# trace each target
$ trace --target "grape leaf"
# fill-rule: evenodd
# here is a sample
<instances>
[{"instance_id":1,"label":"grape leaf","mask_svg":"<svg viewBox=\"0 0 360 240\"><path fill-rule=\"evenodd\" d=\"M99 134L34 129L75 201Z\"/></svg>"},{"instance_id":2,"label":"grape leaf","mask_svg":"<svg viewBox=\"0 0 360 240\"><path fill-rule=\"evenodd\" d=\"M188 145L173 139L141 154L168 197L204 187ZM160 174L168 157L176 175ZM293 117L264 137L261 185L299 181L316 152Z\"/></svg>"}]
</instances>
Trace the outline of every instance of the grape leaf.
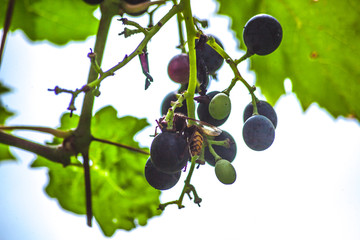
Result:
<instances>
[{"instance_id":1,"label":"grape leaf","mask_svg":"<svg viewBox=\"0 0 360 240\"><path fill-rule=\"evenodd\" d=\"M98 142L92 142L90 148L92 197L94 216L106 236L112 236L117 229L131 230L138 225L146 225L148 219L161 213L157 208L160 203L159 199L160 191L153 189L146 181L144 175L144 168L148 155L133 152L126 149ZM85 214L85 199L84 178L83 169L78 160L72 159L73 164L65 168L61 165L39 157L32 163L31 167L48 167L49 171L49 182L46 188L46 192L49 196L57 199L63 208L78 214ZM139 119L129 116L118 118L116 110L112 107L108 106L98 111L92 119L92 134L97 138L105 139L139 148L139 144L133 140L133 136L149 124L145 119ZM70 118L66 113L61 119L61 129L67 129L75 127L78 120L77 116Z\"/></svg>"},{"instance_id":2,"label":"grape leaf","mask_svg":"<svg viewBox=\"0 0 360 240\"><path fill-rule=\"evenodd\" d=\"M311 103L316 102L335 117L342 116L360 119L360 107L357 103L360 89L360 70L357 59L360 54L360 24L360 6L357 1L353 0L344 1L326 0L298 1L283 1L279 0L269 1L252 0L242 1L234 1L216 0L221 4L217 13L227 15L232 19L231 28L236 32L236 36L241 43L240 48L245 49L242 39L243 26L254 15L260 13L267 13L278 19L283 28L283 40L279 48L272 54L265 56L251 56L251 68L257 75L256 84L270 103L274 104L284 92L284 79L289 78L292 83L292 90L297 96L304 110L308 108Z\"/></svg>"},{"instance_id":3,"label":"grape leaf","mask_svg":"<svg viewBox=\"0 0 360 240\"><path fill-rule=\"evenodd\" d=\"M10 160L15 161L16 159L11 153L8 145L0 144L0 162L6 160ZM4 106L0 98L0 125L6 124L5 123L6 119L14 115L14 113L5 108L7 107L5 106ZM6 93L10 92L10 89L5 86L0 82L0 96Z\"/></svg>"},{"instance_id":4,"label":"grape leaf","mask_svg":"<svg viewBox=\"0 0 360 240\"><path fill-rule=\"evenodd\" d=\"M55 1L51 0L24 0L22 1L16 1L15 4L10 30L13 31L20 28L32 41L42 40L46 40L59 45L65 44L71 40L85 40L88 36L96 34L98 24L98 20L92 15L97 6L87 4L83 1L79 0L74 1L70 0ZM0 28L3 27L8 0L0 0Z\"/></svg>"}]
</instances>

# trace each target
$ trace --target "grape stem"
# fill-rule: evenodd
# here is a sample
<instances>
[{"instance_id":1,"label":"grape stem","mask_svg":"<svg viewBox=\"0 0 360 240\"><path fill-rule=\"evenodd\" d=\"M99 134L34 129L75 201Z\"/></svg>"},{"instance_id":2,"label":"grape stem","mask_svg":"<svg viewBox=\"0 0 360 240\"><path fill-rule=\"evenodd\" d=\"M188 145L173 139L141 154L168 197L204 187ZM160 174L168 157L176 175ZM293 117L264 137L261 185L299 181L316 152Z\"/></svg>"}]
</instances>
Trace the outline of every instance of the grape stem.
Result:
<instances>
[{"instance_id":1,"label":"grape stem","mask_svg":"<svg viewBox=\"0 0 360 240\"><path fill-rule=\"evenodd\" d=\"M254 94L251 94L252 98L253 111L253 115L257 115L259 114L258 111L257 106L257 102L259 101Z\"/></svg>"},{"instance_id":2,"label":"grape stem","mask_svg":"<svg viewBox=\"0 0 360 240\"><path fill-rule=\"evenodd\" d=\"M216 42L214 38L210 36L207 42L208 45L210 46L220 54L225 60L229 65L233 72L235 76L232 80L228 88L227 88L222 92L230 96L230 92L237 82L237 81L241 81L245 86L248 90L250 94L254 97L254 92L256 89L255 87L250 85L241 75L237 67L238 62L237 64L224 50L224 49L219 46ZM241 58L241 62L242 61L251 56L253 54L247 53Z\"/></svg>"},{"instance_id":3,"label":"grape stem","mask_svg":"<svg viewBox=\"0 0 360 240\"><path fill-rule=\"evenodd\" d=\"M234 63L237 65L253 55L253 53L250 53L248 50L242 57L236 60L234 60Z\"/></svg>"},{"instance_id":4,"label":"grape stem","mask_svg":"<svg viewBox=\"0 0 360 240\"><path fill-rule=\"evenodd\" d=\"M148 31L139 24L126 18L123 18L119 19L120 22L121 20L124 25L135 26L133 27L137 28L138 31L144 33L142 34L147 35L148 33Z\"/></svg>"},{"instance_id":5,"label":"grape stem","mask_svg":"<svg viewBox=\"0 0 360 240\"><path fill-rule=\"evenodd\" d=\"M229 65L233 72L235 76L232 80L228 88L227 88L222 92L229 96L230 92L237 82L237 81L241 81L245 86L248 90L251 95L252 99L253 106L253 114L258 114L256 103L258 100L255 95L254 92L257 88L255 86L251 86L241 75L237 67L238 64L253 55L253 54L248 52L248 51L239 59L234 61L222 48L218 45L213 37L209 37L207 44L209 45L221 55L226 61Z\"/></svg>"},{"instance_id":6,"label":"grape stem","mask_svg":"<svg viewBox=\"0 0 360 240\"><path fill-rule=\"evenodd\" d=\"M115 72L124 66L133 59L133 58L142 53L147 44L154 35L160 30L162 26L166 23L177 13L182 10L182 5L181 3L178 5L174 5L164 17L155 25L149 30L142 41L138 46L130 55L126 55L123 60L113 67L106 71L97 79L92 82L87 84L90 88L96 87L98 85L106 78L110 76L113 76Z\"/></svg>"},{"instance_id":7,"label":"grape stem","mask_svg":"<svg viewBox=\"0 0 360 240\"><path fill-rule=\"evenodd\" d=\"M226 141L227 140L221 141L215 141L207 139L206 138L206 142L210 153L214 156L215 160L215 162L221 159L222 159L222 157L218 155L212 146L213 145L222 145L217 143L218 142L222 142ZM221 143L223 144L225 143Z\"/></svg>"},{"instance_id":8,"label":"grape stem","mask_svg":"<svg viewBox=\"0 0 360 240\"><path fill-rule=\"evenodd\" d=\"M165 209L165 207L171 204L177 204L179 209L186 207L182 204L185 194L187 194L191 200L190 193L193 192L194 196L194 202L199 205L202 200L198 195L194 186L190 184L191 178L195 168L196 162L196 161L198 158L198 156L194 156L193 158L192 156L189 172L184 182L185 183L182 191L178 200L170 201L166 203L162 204L159 205L158 209L163 210Z\"/></svg>"},{"instance_id":9,"label":"grape stem","mask_svg":"<svg viewBox=\"0 0 360 240\"><path fill-rule=\"evenodd\" d=\"M181 14L181 12L177 12L177 20L179 36L179 45L178 47L180 48L182 53L186 53L185 44L184 36L183 31L183 27L182 22L183 18ZM175 5L177 4L177 0L173 0L173 4Z\"/></svg>"},{"instance_id":10,"label":"grape stem","mask_svg":"<svg viewBox=\"0 0 360 240\"><path fill-rule=\"evenodd\" d=\"M142 28L141 26L134 22L127 20L127 24L137 27L140 32L144 33L145 37L134 51L129 55L125 55L124 59L116 65L108 70L104 71L100 68L103 52L104 46L98 47L95 46L94 52L91 51L88 55L91 60L91 68L93 71L91 75L89 76L88 83L81 88L74 91L69 90L65 91L72 94L71 101L69 105L68 110L72 111L76 110L74 103L76 98L80 92L84 92L86 93L90 90L100 86L100 83L105 79L110 76L114 76L116 71L120 69L138 55L143 53L143 50L151 39L161 28L165 24L176 14L183 9L183 5L180 1L180 5L174 5L169 11L160 21L149 30ZM109 28L110 23L112 18L116 13L112 12L110 14L106 13L101 15L107 18L101 18L100 22L103 26L99 27L99 31L103 31L105 33L99 32L97 36L101 35L103 40L101 44L105 45L107 33ZM55 89L49 89L49 91L55 91L56 87ZM95 60L95 57L98 57L98 60Z\"/></svg>"}]
</instances>

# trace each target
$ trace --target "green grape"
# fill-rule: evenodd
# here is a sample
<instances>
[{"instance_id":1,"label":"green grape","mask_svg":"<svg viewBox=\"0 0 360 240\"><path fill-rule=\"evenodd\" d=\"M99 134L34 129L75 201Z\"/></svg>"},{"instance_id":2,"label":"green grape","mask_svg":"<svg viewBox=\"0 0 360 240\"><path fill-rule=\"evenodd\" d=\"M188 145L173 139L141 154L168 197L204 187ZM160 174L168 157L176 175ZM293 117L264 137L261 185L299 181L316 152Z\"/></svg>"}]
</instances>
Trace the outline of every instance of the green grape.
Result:
<instances>
[{"instance_id":1,"label":"green grape","mask_svg":"<svg viewBox=\"0 0 360 240\"><path fill-rule=\"evenodd\" d=\"M235 182L236 178L236 172L233 166L229 161L224 159L221 159L217 161L215 165L215 173L219 181L223 183L224 184L231 184Z\"/></svg>"},{"instance_id":2,"label":"green grape","mask_svg":"<svg viewBox=\"0 0 360 240\"><path fill-rule=\"evenodd\" d=\"M212 117L217 120L221 120L225 118L230 114L231 110L231 103L230 99L228 95L224 93L218 93L212 98L209 104L209 112L211 116Z\"/></svg>"}]
</instances>

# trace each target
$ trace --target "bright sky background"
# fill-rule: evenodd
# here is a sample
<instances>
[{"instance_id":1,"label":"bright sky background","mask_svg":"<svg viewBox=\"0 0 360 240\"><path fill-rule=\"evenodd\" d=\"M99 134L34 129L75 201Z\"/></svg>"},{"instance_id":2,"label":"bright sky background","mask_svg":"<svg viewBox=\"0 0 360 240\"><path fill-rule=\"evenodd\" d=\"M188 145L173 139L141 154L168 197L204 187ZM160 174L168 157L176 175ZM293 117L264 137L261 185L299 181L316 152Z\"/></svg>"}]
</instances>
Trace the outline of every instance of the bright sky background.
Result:
<instances>
[{"instance_id":1,"label":"bright sky background","mask_svg":"<svg viewBox=\"0 0 360 240\"><path fill-rule=\"evenodd\" d=\"M230 118L221 128L231 133L237 142L238 152L233 164L237 172L237 180L232 186L225 186L216 179L213 168L207 165L196 171L192 181L203 201L200 208L185 197L185 209L178 210L175 206L169 206L160 217L152 218L146 227L140 227L130 232L118 230L112 239L135 240L149 238L178 240L183 239L234 239L261 240L266 239L291 240L356 240L360 239L360 147L360 129L357 122L340 118L335 120L314 103L304 114L295 96L291 91L291 84L288 80L285 85L288 93L279 100L275 107L279 120L274 144L267 151L255 152L246 147L242 139L242 111L251 98L243 85L237 85L231 93L232 111ZM15 91L3 98L4 103L18 114L8 121L8 125L23 124L56 127L59 123L59 117L67 108L70 98L64 94L56 96L46 89L57 86L72 89L81 87L86 81L89 64L87 53L94 43L94 37L90 38L84 43L72 43L64 47L59 47L45 43L29 43L20 31L9 35L0 75L0 80ZM0 240L24 239L29 240L56 239L105 239L96 223L93 228L87 228L85 217L62 211L56 200L48 198L43 190L47 182L46 169L29 170L29 165L34 158L32 154L14 149L14 153L21 159L16 163L5 162L0 164ZM95 110L110 104L115 106L120 116L127 115L146 117L152 125L136 137L145 146L149 146L152 139L148 136L154 132L155 120L159 117L161 100L168 93L178 87L167 78L167 62L180 51L174 47L178 44L176 22L171 20L149 44L150 71L155 81L147 91L143 91L145 79L141 71L139 61L135 59L113 77L104 81L101 87L101 96L95 101ZM228 53L235 59L243 54L236 49L237 44L228 28L230 23L227 18L212 15L217 6L209 0L193 5L193 13L200 18L210 18L210 26L206 33L211 33L219 37ZM112 26L102 68L109 69L133 50L141 40L141 35L125 40L117 35L124 27L115 19ZM211 83L210 90L223 90L229 83L233 75L225 63L218 75L219 81ZM181 179L175 188L163 192L162 202L177 199L183 186ZM48 135L26 132L16 132L21 136L41 142L52 139ZM254 83L254 74L247 71L247 62L240 65L243 74L250 83ZM75 104L80 111L82 100L81 96ZM168 7L156 16L161 16ZM147 17L142 22L146 24Z\"/></svg>"}]
</instances>

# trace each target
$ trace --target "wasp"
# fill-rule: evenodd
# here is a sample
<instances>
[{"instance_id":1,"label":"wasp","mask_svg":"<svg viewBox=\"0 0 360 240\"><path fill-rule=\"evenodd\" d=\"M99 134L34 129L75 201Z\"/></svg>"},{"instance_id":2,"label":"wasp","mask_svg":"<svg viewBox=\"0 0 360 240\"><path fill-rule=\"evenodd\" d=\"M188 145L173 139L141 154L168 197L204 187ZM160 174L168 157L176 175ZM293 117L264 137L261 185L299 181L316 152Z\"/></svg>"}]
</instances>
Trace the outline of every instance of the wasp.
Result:
<instances>
[{"instance_id":1,"label":"wasp","mask_svg":"<svg viewBox=\"0 0 360 240\"><path fill-rule=\"evenodd\" d=\"M191 118L179 113L174 113L173 122L172 128L168 129L168 123L165 119L165 117L160 118L157 122L159 127L163 131L169 131L176 132L182 135L186 138L189 148L192 157L200 154L202 150L204 143L204 135L211 136L219 136L222 131L218 128L214 126L203 121ZM188 122L188 119L196 123L190 125Z\"/></svg>"}]
</instances>

